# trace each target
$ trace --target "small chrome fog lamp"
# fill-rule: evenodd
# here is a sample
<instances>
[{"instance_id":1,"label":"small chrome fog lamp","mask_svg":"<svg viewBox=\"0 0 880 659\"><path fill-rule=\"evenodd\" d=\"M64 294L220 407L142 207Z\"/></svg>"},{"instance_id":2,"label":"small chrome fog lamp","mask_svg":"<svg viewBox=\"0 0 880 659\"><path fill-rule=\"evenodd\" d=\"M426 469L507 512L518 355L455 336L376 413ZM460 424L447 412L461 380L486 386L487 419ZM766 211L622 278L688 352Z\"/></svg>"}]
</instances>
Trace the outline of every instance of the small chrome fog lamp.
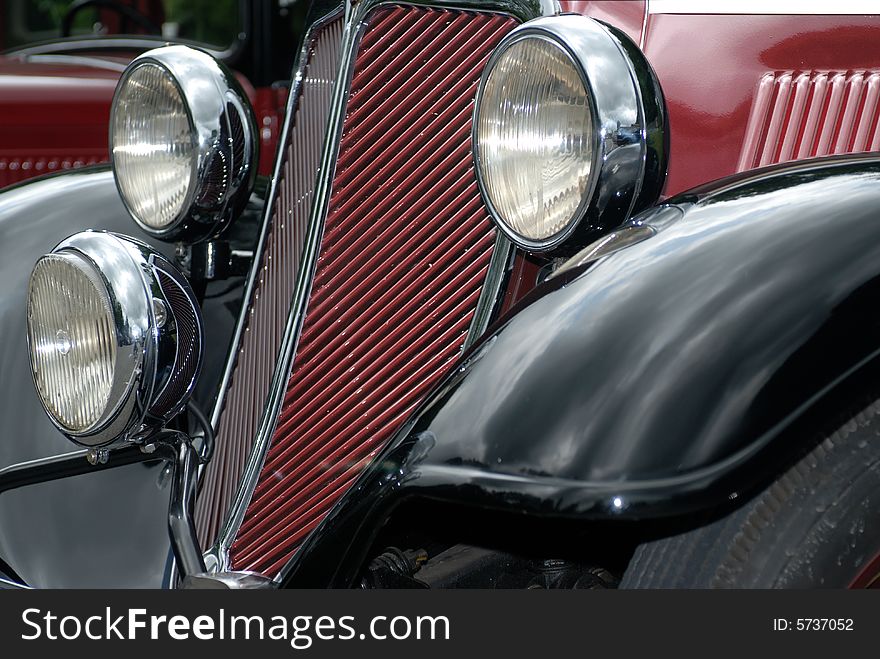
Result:
<instances>
[{"instance_id":1,"label":"small chrome fog lamp","mask_svg":"<svg viewBox=\"0 0 880 659\"><path fill-rule=\"evenodd\" d=\"M572 251L595 239L593 232L617 227L635 212L655 202L664 183L666 166L665 107L659 83L641 52L623 33L592 19L574 14L535 19L514 29L501 42L486 64L478 90L473 120L473 150L481 193L499 229L518 245L529 251L542 252L561 249Z\"/></svg>"},{"instance_id":2,"label":"small chrome fog lamp","mask_svg":"<svg viewBox=\"0 0 880 659\"><path fill-rule=\"evenodd\" d=\"M258 144L253 110L233 75L209 54L189 47L177 45L150 50L133 60L121 77L113 98L110 123L110 154L116 183L124 203L137 224L152 235L164 239L197 240L218 234L238 215L247 201L255 180Z\"/></svg>"},{"instance_id":3,"label":"small chrome fog lamp","mask_svg":"<svg viewBox=\"0 0 880 659\"><path fill-rule=\"evenodd\" d=\"M27 307L28 344L33 377L39 399L53 423L71 440L89 448L136 440L178 413L190 396L201 368L203 333L198 303L187 281L163 256L139 242L110 233L87 231L73 235L37 261L30 278Z\"/></svg>"}]
</instances>

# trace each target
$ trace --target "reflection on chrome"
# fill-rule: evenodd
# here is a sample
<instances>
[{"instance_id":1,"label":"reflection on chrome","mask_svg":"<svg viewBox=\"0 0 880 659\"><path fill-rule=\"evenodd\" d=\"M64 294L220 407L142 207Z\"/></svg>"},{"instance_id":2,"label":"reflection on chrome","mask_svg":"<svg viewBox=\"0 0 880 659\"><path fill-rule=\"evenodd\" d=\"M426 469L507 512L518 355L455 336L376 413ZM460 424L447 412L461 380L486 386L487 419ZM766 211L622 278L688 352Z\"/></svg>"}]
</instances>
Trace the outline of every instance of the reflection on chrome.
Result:
<instances>
[{"instance_id":1,"label":"reflection on chrome","mask_svg":"<svg viewBox=\"0 0 880 659\"><path fill-rule=\"evenodd\" d=\"M179 412L187 400L200 370L203 338L199 307L187 282L164 257L142 244L111 233L88 231L69 237L36 263L29 282L27 320L32 373L39 398L50 419L69 439L84 446L99 447L138 438Z\"/></svg>"}]
</instances>

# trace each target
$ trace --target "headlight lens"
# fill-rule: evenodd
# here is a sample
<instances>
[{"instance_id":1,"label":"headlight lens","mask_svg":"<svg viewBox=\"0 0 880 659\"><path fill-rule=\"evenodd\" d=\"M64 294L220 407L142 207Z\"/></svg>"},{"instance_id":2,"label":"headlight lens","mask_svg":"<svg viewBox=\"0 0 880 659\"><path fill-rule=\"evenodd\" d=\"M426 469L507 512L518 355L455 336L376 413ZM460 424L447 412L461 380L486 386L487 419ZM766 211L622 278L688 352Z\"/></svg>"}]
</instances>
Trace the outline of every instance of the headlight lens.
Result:
<instances>
[{"instance_id":1,"label":"headlight lens","mask_svg":"<svg viewBox=\"0 0 880 659\"><path fill-rule=\"evenodd\" d=\"M253 110L234 76L209 54L186 46L176 45L151 50L134 59L120 78L111 107L110 146L112 166L121 198L137 224L153 236L171 241L197 241L217 235L243 210L255 182L258 142Z\"/></svg>"},{"instance_id":2,"label":"headlight lens","mask_svg":"<svg viewBox=\"0 0 880 659\"><path fill-rule=\"evenodd\" d=\"M529 242L541 243L552 239L565 231L577 217L590 186L594 147L593 125L589 94L578 68L568 53L548 38L528 38L512 43L496 60L485 80L476 121L476 152L485 191L498 217L513 233Z\"/></svg>"},{"instance_id":3,"label":"headlight lens","mask_svg":"<svg viewBox=\"0 0 880 659\"><path fill-rule=\"evenodd\" d=\"M48 411L64 429L74 432L85 432L101 418L107 407L114 375L117 348L111 308L98 273L80 257L72 254L51 254L39 261L32 274L28 300L28 323L31 363L38 392Z\"/></svg>"},{"instance_id":4,"label":"headlight lens","mask_svg":"<svg viewBox=\"0 0 880 659\"><path fill-rule=\"evenodd\" d=\"M70 439L83 446L96 447L143 438L180 411L191 394L201 367L203 336L199 305L187 281L162 255L143 244L111 233L88 231L73 235L36 262L29 284L27 318L31 366L38 396L50 419Z\"/></svg>"},{"instance_id":5,"label":"headlight lens","mask_svg":"<svg viewBox=\"0 0 880 659\"><path fill-rule=\"evenodd\" d=\"M160 230L166 229L178 219L187 203L193 186L197 163L194 129L189 119L185 102L171 75L163 67L148 62L132 70L125 85L120 87L112 120L113 156L116 176L121 193L128 203L129 210L137 221L149 228Z\"/></svg>"}]
</instances>

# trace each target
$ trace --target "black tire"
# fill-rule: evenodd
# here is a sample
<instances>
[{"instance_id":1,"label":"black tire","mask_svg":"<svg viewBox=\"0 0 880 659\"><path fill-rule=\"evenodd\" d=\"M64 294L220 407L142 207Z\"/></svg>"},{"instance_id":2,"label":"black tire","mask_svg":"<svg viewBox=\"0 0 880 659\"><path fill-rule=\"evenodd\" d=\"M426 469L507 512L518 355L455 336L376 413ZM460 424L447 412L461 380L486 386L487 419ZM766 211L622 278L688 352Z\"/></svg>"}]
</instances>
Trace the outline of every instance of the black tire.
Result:
<instances>
[{"instance_id":1,"label":"black tire","mask_svg":"<svg viewBox=\"0 0 880 659\"><path fill-rule=\"evenodd\" d=\"M761 493L733 513L702 528L639 545L620 583L622 588L846 588L873 563L880 549L880 399L869 404L852 408L860 411L844 415L845 422L828 424L836 430L819 435L825 439Z\"/></svg>"}]
</instances>

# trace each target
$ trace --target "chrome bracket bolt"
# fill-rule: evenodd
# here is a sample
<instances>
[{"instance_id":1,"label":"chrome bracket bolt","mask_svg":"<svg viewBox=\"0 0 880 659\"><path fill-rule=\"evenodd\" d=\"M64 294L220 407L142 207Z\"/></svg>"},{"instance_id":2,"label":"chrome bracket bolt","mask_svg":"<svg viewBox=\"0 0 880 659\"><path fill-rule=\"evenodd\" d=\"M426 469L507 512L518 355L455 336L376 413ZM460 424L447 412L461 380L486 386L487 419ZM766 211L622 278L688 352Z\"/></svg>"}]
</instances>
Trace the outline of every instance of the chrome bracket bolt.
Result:
<instances>
[{"instance_id":1,"label":"chrome bracket bolt","mask_svg":"<svg viewBox=\"0 0 880 659\"><path fill-rule=\"evenodd\" d=\"M109 457L109 453L107 449L103 448L98 448L94 449L89 449L86 456L88 462L92 465L106 464Z\"/></svg>"}]
</instances>

